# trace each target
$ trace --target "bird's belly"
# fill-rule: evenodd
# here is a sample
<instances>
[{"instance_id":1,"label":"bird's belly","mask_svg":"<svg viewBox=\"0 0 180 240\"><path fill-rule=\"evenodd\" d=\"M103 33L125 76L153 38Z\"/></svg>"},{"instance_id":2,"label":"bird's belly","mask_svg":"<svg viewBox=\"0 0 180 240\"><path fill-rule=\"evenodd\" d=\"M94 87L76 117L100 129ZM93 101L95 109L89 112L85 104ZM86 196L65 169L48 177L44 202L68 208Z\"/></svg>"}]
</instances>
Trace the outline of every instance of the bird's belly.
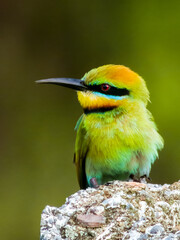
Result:
<instances>
[{"instance_id":1,"label":"bird's belly","mask_svg":"<svg viewBox=\"0 0 180 240\"><path fill-rule=\"evenodd\" d=\"M139 166L139 162L136 158L136 151L127 146L119 139L114 138L112 139L106 137L106 139L102 139L99 145L97 142L91 142L90 146L89 151L86 158L86 173L88 180L93 177L97 178L99 184L102 184L108 181L114 180L116 179L123 180L127 180L129 177L129 175L137 170Z\"/></svg>"}]
</instances>

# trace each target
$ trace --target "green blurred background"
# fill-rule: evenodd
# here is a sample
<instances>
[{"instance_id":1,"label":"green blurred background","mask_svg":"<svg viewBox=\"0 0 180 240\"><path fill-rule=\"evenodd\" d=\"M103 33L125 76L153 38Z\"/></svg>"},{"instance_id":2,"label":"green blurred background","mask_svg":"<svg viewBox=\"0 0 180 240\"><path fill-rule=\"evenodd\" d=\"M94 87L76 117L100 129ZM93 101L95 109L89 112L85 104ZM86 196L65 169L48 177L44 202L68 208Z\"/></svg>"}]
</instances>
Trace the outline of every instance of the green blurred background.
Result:
<instances>
[{"instance_id":1,"label":"green blurred background","mask_svg":"<svg viewBox=\"0 0 180 240\"><path fill-rule=\"evenodd\" d=\"M64 202L66 197L78 190L75 169L72 163L75 137L74 126L82 112L76 98L76 92L56 86L35 85L34 80L52 77L69 77L80 78L86 72L95 67L110 63L126 65L141 75L146 81L151 94L151 102L148 106L154 116L160 132L165 140L165 148L160 154L159 160L154 164L151 174L154 183L172 183L180 178L179 140L180 130L179 126L180 118L179 106L180 46L180 1L165 1L153 0L149 1L133 0L122 1L118 0L111 1L107 0L86 1L80 0L74 1L64 0L41 1L43 0L9 1L1 0L0 5L0 131L1 136L0 141L0 239L39 239L39 226L41 212L46 205L61 206Z\"/></svg>"}]
</instances>

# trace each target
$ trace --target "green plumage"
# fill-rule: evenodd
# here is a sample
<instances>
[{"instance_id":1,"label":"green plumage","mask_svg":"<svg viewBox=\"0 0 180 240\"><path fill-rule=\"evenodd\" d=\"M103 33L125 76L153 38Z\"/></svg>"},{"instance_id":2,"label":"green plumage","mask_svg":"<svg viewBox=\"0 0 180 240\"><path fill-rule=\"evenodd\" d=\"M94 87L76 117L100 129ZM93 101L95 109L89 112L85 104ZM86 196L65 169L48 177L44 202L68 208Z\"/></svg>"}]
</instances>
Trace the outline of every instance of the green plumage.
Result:
<instances>
[{"instance_id":1,"label":"green plumage","mask_svg":"<svg viewBox=\"0 0 180 240\"><path fill-rule=\"evenodd\" d=\"M94 176L97 180L98 184L102 184L108 181L116 179L123 180L128 180L130 175L133 174L138 178L141 176L145 175L149 176L151 165L155 160L158 155L157 150L163 147L162 139L156 130L156 127L154 123L151 119L151 114L145 107L145 106L139 103L139 104L129 106L125 111L120 107L104 113L92 113L85 115L84 113L81 118L77 128L77 136L75 148L75 153L78 172L78 176L80 187L83 188L90 186L90 179Z\"/></svg>"}]
</instances>

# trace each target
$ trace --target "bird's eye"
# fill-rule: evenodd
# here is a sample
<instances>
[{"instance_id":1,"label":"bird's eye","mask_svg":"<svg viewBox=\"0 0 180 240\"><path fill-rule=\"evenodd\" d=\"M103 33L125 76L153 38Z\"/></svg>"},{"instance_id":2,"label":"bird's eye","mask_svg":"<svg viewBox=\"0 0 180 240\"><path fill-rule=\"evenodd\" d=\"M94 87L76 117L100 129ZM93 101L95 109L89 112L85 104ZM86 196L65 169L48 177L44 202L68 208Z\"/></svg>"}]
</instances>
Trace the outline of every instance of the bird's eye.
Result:
<instances>
[{"instance_id":1,"label":"bird's eye","mask_svg":"<svg viewBox=\"0 0 180 240\"><path fill-rule=\"evenodd\" d=\"M106 91L110 90L110 88L111 88L109 84L102 84L101 86L101 90L105 92L108 92Z\"/></svg>"}]
</instances>

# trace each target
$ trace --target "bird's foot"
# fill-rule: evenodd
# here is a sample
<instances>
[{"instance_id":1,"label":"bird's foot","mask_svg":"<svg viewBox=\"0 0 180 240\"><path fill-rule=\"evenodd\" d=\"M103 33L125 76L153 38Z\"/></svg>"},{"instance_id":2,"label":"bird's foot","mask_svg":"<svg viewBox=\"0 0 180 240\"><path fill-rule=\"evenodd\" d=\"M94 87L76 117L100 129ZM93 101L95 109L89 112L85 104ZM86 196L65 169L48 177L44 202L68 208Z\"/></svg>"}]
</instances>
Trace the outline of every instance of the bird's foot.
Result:
<instances>
[{"instance_id":1,"label":"bird's foot","mask_svg":"<svg viewBox=\"0 0 180 240\"><path fill-rule=\"evenodd\" d=\"M149 177L146 176L148 175L144 175L140 177L140 182L143 183L147 183L151 182L151 178Z\"/></svg>"},{"instance_id":2,"label":"bird's foot","mask_svg":"<svg viewBox=\"0 0 180 240\"><path fill-rule=\"evenodd\" d=\"M140 177L139 178L132 174L130 176L130 181L132 179L134 182L147 183L151 181L151 178L149 177L146 176L148 175L144 175Z\"/></svg>"},{"instance_id":3,"label":"bird's foot","mask_svg":"<svg viewBox=\"0 0 180 240\"><path fill-rule=\"evenodd\" d=\"M135 182L140 182L140 179L138 178L133 174L132 174L129 176L130 180L131 180Z\"/></svg>"},{"instance_id":4,"label":"bird's foot","mask_svg":"<svg viewBox=\"0 0 180 240\"><path fill-rule=\"evenodd\" d=\"M99 186L99 185L96 178L95 177L90 179L90 184L92 188L98 188Z\"/></svg>"}]
</instances>

